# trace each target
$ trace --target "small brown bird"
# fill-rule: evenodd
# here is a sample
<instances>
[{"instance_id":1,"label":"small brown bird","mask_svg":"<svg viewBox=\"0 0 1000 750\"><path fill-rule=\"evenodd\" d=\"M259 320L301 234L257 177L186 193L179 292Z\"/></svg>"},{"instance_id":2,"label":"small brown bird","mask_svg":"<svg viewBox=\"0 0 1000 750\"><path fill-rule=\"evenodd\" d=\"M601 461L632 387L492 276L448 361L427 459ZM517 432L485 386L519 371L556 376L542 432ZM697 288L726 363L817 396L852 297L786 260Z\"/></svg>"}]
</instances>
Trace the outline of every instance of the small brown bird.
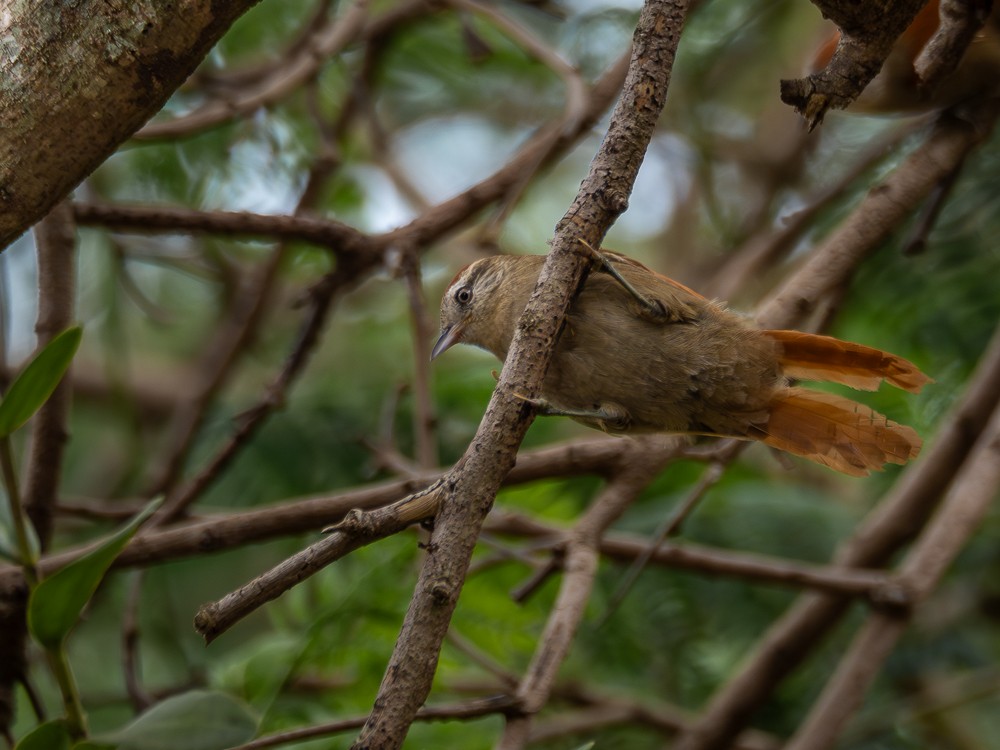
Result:
<instances>
[{"instance_id":1,"label":"small brown bird","mask_svg":"<svg viewBox=\"0 0 1000 750\"><path fill-rule=\"evenodd\" d=\"M788 378L823 380L874 391L883 380L914 393L930 380L910 362L886 352L826 336L783 330L761 330L714 302L624 256L602 250L596 270L591 272L571 305L536 405L541 413L563 415L607 432L632 434L656 432L698 434L756 440L851 475L863 476L889 463L904 464L918 454L922 442L915 431L845 397L791 386ZM458 342L477 345L505 361L519 319L537 282L545 256L498 255L480 260L458 272L441 301L441 334L431 354L433 359Z\"/></svg>"}]
</instances>

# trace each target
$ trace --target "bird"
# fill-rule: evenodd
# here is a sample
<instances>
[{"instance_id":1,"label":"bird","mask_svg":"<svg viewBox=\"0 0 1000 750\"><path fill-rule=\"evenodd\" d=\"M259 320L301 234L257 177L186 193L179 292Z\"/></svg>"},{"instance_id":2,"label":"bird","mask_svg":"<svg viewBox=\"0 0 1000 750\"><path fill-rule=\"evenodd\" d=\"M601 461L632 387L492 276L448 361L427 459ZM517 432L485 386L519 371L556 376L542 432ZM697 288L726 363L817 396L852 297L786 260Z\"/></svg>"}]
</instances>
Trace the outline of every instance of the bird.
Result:
<instances>
[{"instance_id":1,"label":"bird","mask_svg":"<svg viewBox=\"0 0 1000 750\"><path fill-rule=\"evenodd\" d=\"M889 464L904 464L918 455L922 442L916 431L846 397L797 386L798 379L827 381L865 390L876 390L882 381L914 393L932 380L909 361L881 350L824 335L788 330L762 330L745 317L622 254L601 249L569 308L538 397L530 399L539 414L568 416L588 426L613 434L634 435L657 433L720 436L760 442L849 475L864 476ZM432 361L457 343L478 346L505 361L520 317L538 280L545 256L508 254L485 257L461 269L447 287L440 305L440 333L431 353Z\"/></svg>"},{"instance_id":2,"label":"bird","mask_svg":"<svg viewBox=\"0 0 1000 750\"><path fill-rule=\"evenodd\" d=\"M980 30L975 34L957 67L932 86L925 86L918 75L915 66L916 61L940 26L940 0L929 0L895 43L881 70L846 111L851 113L873 115L913 115L946 108L976 96L1000 94L1000 3L995 4L992 12ZM841 30L835 29L819 46L810 64L811 71L818 71L828 64L841 40Z\"/></svg>"}]
</instances>

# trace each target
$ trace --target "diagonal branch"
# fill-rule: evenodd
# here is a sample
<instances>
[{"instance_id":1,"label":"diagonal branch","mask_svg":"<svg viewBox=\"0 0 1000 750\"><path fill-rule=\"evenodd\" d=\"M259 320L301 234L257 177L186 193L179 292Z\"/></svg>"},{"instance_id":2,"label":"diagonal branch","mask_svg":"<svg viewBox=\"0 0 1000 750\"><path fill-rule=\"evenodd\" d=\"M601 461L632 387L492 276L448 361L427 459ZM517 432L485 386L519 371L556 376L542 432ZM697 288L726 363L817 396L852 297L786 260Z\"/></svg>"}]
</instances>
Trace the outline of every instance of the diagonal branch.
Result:
<instances>
[{"instance_id":1,"label":"diagonal branch","mask_svg":"<svg viewBox=\"0 0 1000 750\"><path fill-rule=\"evenodd\" d=\"M18 104L0 108L0 195L5 209L0 215L0 250L45 214L165 103L174 90L185 80L236 19L254 5L258 0L190 0L179 15L177 5L166 3L90 3L86 12L65 12L63 2L7 4L0 26L5 34L16 31L18 53L0 56L0 77L5 83L5 102Z\"/></svg>"},{"instance_id":2,"label":"diagonal branch","mask_svg":"<svg viewBox=\"0 0 1000 750\"><path fill-rule=\"evenodd\" d=\"M581 239L598 248L606 231L627 206L628 197L666 96L672 65L687 4L651 0L644 5L635 34L633 52L625 87L613 114L610 127L575 200L559 226L537 286L517 326L517 332L500 381L473 442L455 468L441 482L443 498L422 570L394 651L368 721L356 741L354 748L399 748L416 713L428 695L441 648L481 526L533 417L525 402L513 394L538 394L551 352L572 295L582 277L586 261L575 249Z\"/></svg>"}]
</instances>

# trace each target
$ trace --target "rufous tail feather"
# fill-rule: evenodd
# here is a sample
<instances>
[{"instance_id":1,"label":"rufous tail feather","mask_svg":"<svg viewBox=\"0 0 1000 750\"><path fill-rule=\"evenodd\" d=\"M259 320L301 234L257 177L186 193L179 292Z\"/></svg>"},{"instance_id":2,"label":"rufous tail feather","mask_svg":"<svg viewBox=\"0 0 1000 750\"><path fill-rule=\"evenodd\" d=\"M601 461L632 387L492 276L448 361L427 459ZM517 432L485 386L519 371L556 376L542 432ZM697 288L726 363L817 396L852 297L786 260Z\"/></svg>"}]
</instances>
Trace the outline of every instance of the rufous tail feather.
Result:
<instances>
[{"instance_id":1,"label":"rufous tail feather","mask_svg":"<svg viewBox=\"0 0 1000 750\"><path fill-rule=\"evenodd\" d=\"M822 335L786 330L767 330L765 334L780 344L779 360L786 375L793 378L834 382L863 390L876 390L883 380L899 388L917 393L924 385L933 381L912 363L898 356L873 348Z\"/></svg>"},{"instance_id":2,"label":"rufous tail feather","mask_svg":"<svg viewBox=\"0 0 1000 750\"><path fill-rule=\"evenodd\" d=\"M873 470L882 470L887 463L904 464L918 455L922 442L916 431L909 427L893 422L866 406L837 395L798 388L788 388L778 393L771 405L768 423L752 428L748 436L774 448L798 455L850 475L865 476Z\"/></svg>"}]
</instances>

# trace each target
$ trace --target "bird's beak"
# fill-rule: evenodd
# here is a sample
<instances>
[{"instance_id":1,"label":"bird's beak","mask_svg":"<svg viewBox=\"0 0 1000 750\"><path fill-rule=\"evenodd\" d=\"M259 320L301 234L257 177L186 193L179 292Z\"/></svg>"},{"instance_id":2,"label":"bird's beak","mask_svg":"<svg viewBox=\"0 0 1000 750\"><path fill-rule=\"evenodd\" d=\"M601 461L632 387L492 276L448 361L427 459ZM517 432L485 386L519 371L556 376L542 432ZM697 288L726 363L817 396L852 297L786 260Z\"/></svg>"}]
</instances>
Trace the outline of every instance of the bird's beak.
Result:
<instances>
[{"instance_id":1,"label":"bird's beak","mask_svg":"<svg viewBox=\"0 0 1000 750\"><path fill-rule=\"evenodd\" d=\"M455 344L460 342L463 329L462 323L458 323L453 325L443 328L438 339L431 352L430 358L433 362L435 358Z\"/></svg>"}]
</instances>

